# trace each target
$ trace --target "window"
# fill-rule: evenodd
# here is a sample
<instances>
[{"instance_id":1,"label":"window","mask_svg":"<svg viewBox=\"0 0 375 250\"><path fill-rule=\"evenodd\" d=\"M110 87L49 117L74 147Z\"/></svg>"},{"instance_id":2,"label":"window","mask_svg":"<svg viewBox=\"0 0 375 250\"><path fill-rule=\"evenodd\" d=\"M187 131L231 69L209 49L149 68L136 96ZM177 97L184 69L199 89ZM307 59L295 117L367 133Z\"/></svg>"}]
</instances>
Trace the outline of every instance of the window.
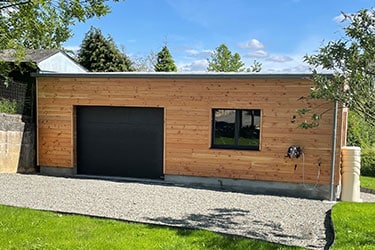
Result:
<instances>
[{"instance_id":1,"label":"window","mask_svg":"<svg viewBox=\"0 0 375 250\"><path fill-rule=\"evenodd\" d=\"M239 109L213 109L212 136L212 148L244 149L259 150L260 146L260 127L261 111L258 109L251 109L247 110Z\"/></svg>"}]
</instances>

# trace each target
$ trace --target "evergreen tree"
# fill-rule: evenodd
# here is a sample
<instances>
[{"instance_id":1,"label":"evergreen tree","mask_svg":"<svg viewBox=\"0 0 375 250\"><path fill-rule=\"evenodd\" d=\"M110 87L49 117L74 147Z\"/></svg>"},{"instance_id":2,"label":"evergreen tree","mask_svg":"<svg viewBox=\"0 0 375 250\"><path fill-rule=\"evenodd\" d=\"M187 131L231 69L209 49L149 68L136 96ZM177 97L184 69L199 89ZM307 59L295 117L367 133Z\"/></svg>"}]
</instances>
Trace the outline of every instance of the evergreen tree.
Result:
<instances>
[{"instance_id":1,"label":"evergreen tree","mask_svg":"<svg viewBox=\"0 0 375 250\"><path fill-rule=\"evenodd\" d=\"M86 33L85 37L82 42L81 47L78 54L78 62L90 71L95 72L117 72L134 71L131 60L117 48L112 38L111 37L105 38L100 30L91 26L90 32Z\"/></svg>"},{"instance_id":2,"label":"evergreen tree","mask_svg":"<svg viewBox=\"0 0 375 250\"><path fill-rule=\"evenodd\" d=\"M210 59L207 59L208 63L207 70L212 72L261 72L262 65L260 62L254 61L254 65L249 68L244 68L244 64L241 59L240 55L237 53L232 54L232 53L225 44L221 44L212 54Z\"/></svg>"},{"instance_id":3,"label":"evergreen tree","mask_svg":"<svg viewBox=\"0 0 375 250\"><path fill-rule=\"evenodd\" d=\"M162 49L157 55L157 62L155 66L155 71L158 72L176 72L177 70L177 68L171 55L169 50L166 45L162 48Z\"/></svg>"},{"instance_id":4,"label":"evergreen tree","mask_svg":"<svg viewBox=\"0 0 375 250\"><path fill-rule=\"evenodd\" d=\"M238 72L245 71L244 67L243 69L244 64L241 60L241 56L237 53L233 54L232 53L225 44L221 44L219 47L218 46L212 55L211 54L211 59L207 59L208 61L208 66L207 70L209 71L218 72Z\"/></svg>"}]
</instances>

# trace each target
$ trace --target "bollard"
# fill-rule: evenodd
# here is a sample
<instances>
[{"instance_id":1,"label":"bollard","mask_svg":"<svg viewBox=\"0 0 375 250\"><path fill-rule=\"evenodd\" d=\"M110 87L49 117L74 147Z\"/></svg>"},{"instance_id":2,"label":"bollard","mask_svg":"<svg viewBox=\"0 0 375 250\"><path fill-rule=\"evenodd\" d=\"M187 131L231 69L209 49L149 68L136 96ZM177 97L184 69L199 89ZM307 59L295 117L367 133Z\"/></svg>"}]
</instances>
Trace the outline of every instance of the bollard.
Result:
<instances>
[{"instance_id":1,"label":"bollard","mask_svg":"<svg viewBox=\"0 0 375 250\"><path fill-rule=\"evenodd\" d=\"M343 201L362 202L360 195L360 179L361 155L361 151L360 147L352 147L346 146L348 147L342 147L341 154L342 152L342 185L341 200Z\"/></svg>"}]
</instances>

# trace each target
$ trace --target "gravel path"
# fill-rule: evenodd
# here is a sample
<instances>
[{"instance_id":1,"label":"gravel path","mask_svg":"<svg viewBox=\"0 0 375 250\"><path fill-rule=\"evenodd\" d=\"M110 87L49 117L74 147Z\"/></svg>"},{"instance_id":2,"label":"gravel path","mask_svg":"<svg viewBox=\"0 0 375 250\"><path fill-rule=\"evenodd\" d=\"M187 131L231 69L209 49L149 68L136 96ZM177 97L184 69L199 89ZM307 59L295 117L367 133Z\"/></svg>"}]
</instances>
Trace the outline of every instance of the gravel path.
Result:
<instances>
[{"instance_id":1,"label":"gravel path","mask_svg":"<svg viewBox=\"0 0 375 250\"><path fill-rule=\"evenodd\" d=\"M186 227L201 228L219 232L244 236L284 244L301 246L313 249L323 249L326 243L325 226L326 213L330 210L333 204L328 202L295 198L257 195L189 188L158 184L152 184L132 182L121 182L102 180L51 177L36 175L6 174L0 174L0 204L82 214L104 217L116 218L131 221Z\"/></svg>"}]
</instances>

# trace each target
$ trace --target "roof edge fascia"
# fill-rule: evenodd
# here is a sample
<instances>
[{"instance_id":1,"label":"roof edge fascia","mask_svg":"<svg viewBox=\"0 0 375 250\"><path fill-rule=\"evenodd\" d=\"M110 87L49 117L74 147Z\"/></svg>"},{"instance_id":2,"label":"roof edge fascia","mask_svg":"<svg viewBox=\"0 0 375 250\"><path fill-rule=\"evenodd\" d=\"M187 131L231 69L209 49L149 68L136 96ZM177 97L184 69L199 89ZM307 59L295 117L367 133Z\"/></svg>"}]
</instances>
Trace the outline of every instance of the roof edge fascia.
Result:
<instances>
[{"instance_id":1,"label":"roof edge fascia","mask_svg":"<svg viewBox=\"0 0 375 250\"><path fill-rule=\"evenodd\" d=\"M258 73L216 72L98 72L76 73L62 73L54 72L41 71L33 74L33 76L42 78L40 77L79 78L222 78L251 79L284 79L282 78L289 79L312 78L313 74L311 73ZM320 74L328 77L334 76L331 74Z\"/></svg>"}]
</instances>

